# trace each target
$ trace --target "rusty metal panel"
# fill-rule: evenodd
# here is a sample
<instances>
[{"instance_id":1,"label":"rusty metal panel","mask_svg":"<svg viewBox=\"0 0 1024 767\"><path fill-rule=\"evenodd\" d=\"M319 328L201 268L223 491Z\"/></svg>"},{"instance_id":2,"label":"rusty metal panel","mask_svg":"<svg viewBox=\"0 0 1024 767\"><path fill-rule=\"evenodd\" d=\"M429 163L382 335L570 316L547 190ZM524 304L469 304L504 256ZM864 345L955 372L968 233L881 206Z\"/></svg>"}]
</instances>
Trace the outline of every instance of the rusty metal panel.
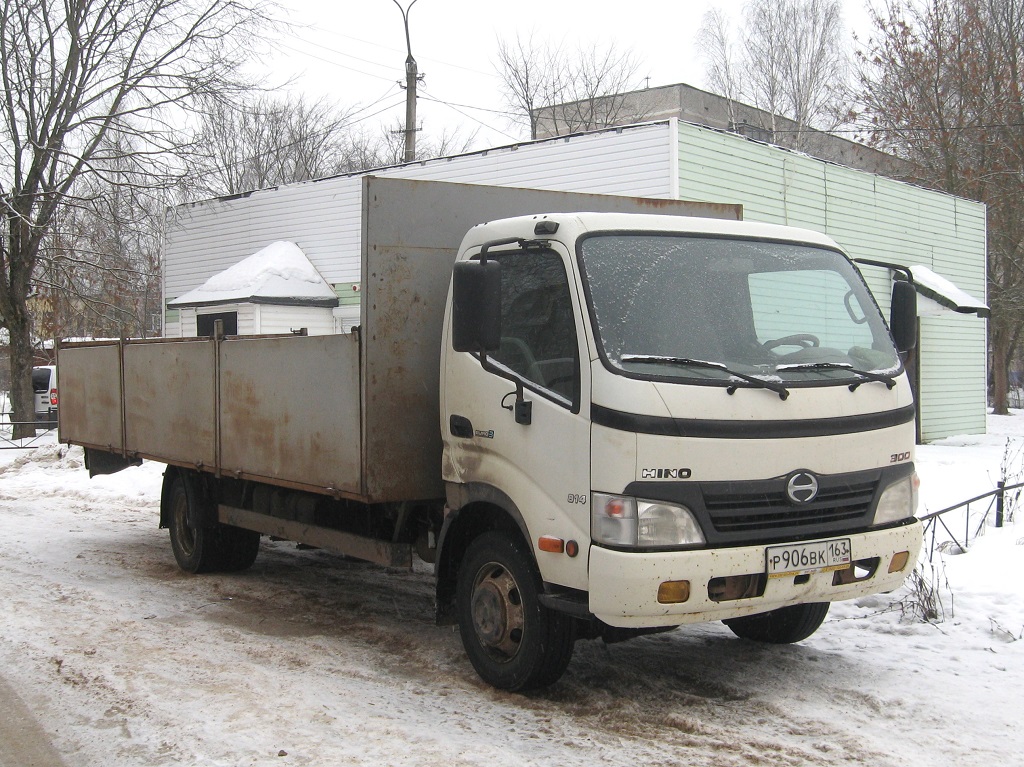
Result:
<instances>
[{"instance_id":1,"label":"rusty metal panel","mask_svg":"<svg viewBox=\"0 0 1024 767\"><path fill-rule=\"evenodd\" d=\"M173 463L210 467L216 464L215 426L215 343L208 339L175 340L170 341L126 343L124 347L125 434L126 449L131 452Z\"/></svg>"},{"instance_id":2,"label":"rusty metal panel","mask_svg":"<svg viewBox=\"0 0 1024 767\"><path fill-rule=\"evenodd\" d=\"M410 544L390 542L267 515L221 504L218 508L218 517L221 522L319 548L386 566L412 568L412 548Z\"/></svg>"},{"instance_id":3,"label":"rusty metal panel","mask_svg":"<svg viewBox=\"0 0 1024 767\"><path fill-rule=\"evenodd\" d=\"M232 337L221 342L220 388L221 418L221 470L226 474L348 495L360 495L360 418L359 345L355 334L326 336L262 338Z\"/></svg>"},{"instance_id":4,"label":"rusty metal panel","mask_svg":"<svg viewBox=\"0 0 1024 767\"><path fill-rule=\"evenodd\" d=\"M58 375L60 399L58 414L60 439L67 442L106 448L119 452L123 449L121 387L121 366L118 342L103 344L91 344L87 346L62 346L58 352Z\"/></svg>"},{"instance_id":5,"label":"rusty metal panel","mask_svg":"<svg viewBox=\"0 0 1024 767\"><path fill-rule=\"evenodd\" d=\"M540 213L593 211L740 218L741 207L693 202L411 180L368 176L363 179L362 253L363 295L361 322L364 341L363 357L364 443L365 490L369 499L381 501L434 498L444 496L440 475L441 450L439 393L441 328L452 266L462 238L471 227L488 220Z\"/></svg>"}]
</instances>

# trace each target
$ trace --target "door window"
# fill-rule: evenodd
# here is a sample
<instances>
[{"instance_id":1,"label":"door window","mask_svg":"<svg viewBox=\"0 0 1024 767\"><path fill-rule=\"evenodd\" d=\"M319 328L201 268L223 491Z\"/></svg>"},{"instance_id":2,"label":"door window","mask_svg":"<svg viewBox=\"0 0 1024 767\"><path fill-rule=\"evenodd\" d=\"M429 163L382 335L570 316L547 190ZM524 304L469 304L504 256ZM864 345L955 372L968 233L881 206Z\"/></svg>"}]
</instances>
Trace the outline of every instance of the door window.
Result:
<instances>
[{"instance_id":1,"label":"door window","mask_svg":"<svg viewBox=\"0 0 1024 767\"><path fill-rule=\"evenodd\" d=\"M579 356L575 322L567 277L561 258L551 251L523 251L490 256L502 264L502 330L501 347L491 358L536 387L552 394L565 404L576 405L579 400Z\"/></svg>"}]
</instances>

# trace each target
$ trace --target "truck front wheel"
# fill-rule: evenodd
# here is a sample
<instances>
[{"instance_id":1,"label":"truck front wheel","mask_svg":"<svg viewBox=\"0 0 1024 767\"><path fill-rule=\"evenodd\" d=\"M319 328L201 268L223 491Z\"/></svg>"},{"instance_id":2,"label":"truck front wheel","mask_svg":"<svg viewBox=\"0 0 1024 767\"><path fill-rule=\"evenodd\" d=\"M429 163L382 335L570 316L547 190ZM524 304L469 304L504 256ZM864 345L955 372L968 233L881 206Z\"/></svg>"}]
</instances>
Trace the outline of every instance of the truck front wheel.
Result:
<instances>
[{"instance_id":1,"label":"truck front wheel","mask_svg":"<svg viewBox=\"0 0 1024 767\"><path fill-rule=\"evenodd\" d=\"M828 612L830 603L810 603L784 607L761 614L729 619L723 621L738 637L755 641L777 644L785 644L799 642L811 636L822 624Z\"/></svg>"},{"instance_id":2,"label":"truck front wheel","mask_svg":"<svg viewBox=\"0 0 1024 767\"><path fill-rule=\"evenodd\" d=\"M522 691L551 685L561 677L571 659L575 640L575 623L569 616L549 610L540 604L541 579L530 556L524 552L522 544L503 533L492 531L479 536L469 546L459 569L456 598L461 638L472 665L483 680L500 689Z\"/></svg>"}]
</instances>

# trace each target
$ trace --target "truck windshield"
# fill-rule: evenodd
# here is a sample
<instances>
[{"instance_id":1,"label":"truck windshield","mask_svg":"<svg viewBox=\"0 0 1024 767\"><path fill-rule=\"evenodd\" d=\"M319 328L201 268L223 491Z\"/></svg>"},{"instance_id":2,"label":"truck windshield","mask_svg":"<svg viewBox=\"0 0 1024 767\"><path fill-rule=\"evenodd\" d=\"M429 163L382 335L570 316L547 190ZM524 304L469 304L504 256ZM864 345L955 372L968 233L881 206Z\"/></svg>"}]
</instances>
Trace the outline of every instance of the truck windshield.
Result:
<instances>
[{"instance_id":1,"label":"truck windshield","mask_svg":"<svg viewBox=\"0 0 1024 767\"><path fill-rule=\"evenodd\" d=\"M876 304L849 260L834 250L791 243L685 235L615 234L589 236L581 241L580 254L598 342L608 365L628 375L647 378L734 382L753 379L782 384L836 384L888 379L902 368Z\"/></svg>"}]
</instances>

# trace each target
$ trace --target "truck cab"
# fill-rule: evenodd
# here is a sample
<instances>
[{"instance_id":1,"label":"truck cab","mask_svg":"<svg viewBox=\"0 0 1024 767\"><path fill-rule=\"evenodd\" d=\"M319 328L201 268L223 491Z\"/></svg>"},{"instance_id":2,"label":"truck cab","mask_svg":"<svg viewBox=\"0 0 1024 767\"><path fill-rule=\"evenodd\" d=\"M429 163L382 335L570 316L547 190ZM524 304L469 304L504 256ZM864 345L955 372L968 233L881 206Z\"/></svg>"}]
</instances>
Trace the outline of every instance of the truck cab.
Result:
<instances>
[{"instance_id":1,"label":"truck cab","mask_svg":"<svg viewBox=\"0 0 1024 767\"><path fill-rule=\"evenodd\" d=\"M439 563L439 607L453 603L470 657L479 674L496 686L516 689L545 683L565 667L576 635L619 637L698 621L723 620L740 636L774 642L800 641L820 626L830 602L890 590L900 586L917 558L922 534L916 511L914 402L893 336L905 347L910 344L912 313L894 314L892 334L856 267L833 240L816 232L764 224L668 216L582 213L522 217L476 226L460 247L444 329L441 366L442 474L448 496Z\"/></svg>"}]
</instances>

